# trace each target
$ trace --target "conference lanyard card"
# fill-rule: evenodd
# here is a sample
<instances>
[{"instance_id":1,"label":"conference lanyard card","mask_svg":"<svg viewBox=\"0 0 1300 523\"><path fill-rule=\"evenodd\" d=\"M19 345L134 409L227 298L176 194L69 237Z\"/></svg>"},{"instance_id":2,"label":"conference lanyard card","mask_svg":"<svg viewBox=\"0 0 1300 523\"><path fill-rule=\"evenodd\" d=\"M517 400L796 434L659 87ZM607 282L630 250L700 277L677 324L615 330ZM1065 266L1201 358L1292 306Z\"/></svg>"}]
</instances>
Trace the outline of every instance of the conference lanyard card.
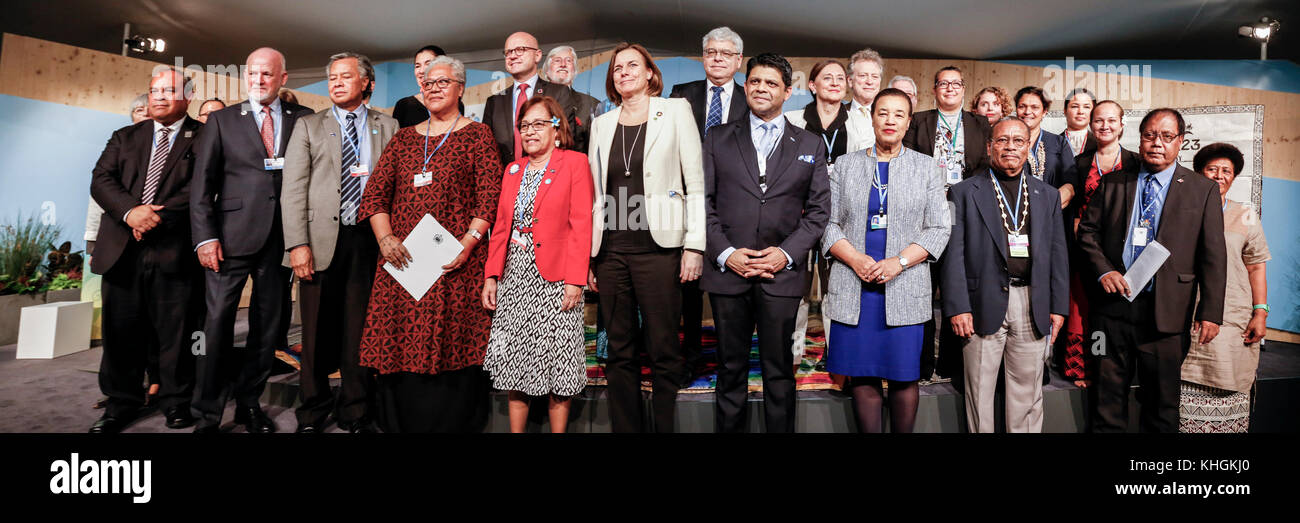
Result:
<instances>
[{"instance_id":1,"label":"conference lanyard card","mask_svg":"<svg viewBox=\"0 0 1300 523\"><path fill-rule=\"evenodd\" d=\"M364 177L368 176L368 166L364 164L358 164L350 167L350 175L354 177Z\"/></svg>"},{"instance_id":2,"label":"conference lanyard card","mask_svg":"<svg viewBox=\"0 0 1300 523\"><path fill-rule=\"evenodd\" d=\"M1140 226L1135 228L1134 227L1132 238L1132 245L1136 246L1145 247L1149 242L1148 234L1149 228Z\"/></svg>"},{"instance_id":3,"label":"conference lanyard card","mask_svg":"<svg viewBox=\"0 0 1300 523\"><path fill-rule=\"evenodd\" d=\"M1026 234L1008 234L1009 250L1010 257L1024 258L1029 256L1029 236Z\"/></svg>"},{"instance_id":4,"label":"conference lanyard card","mask_svg":"<svg viewBox=\"0 0 1300 523\"><path fill-rule=\"evenodd\" d=\"M522 233L517 229L512 229L511 236L511 241L521 247L528 247L531 243L530 238Z\"/></svg>"},{"instance_id":5,"label":"conference lanyard card","mask_svg":"<svg viewBox=\"0 0 1300 523\"><path fill-rule=\"evenodd\" d=\"M422 172L414 175L414 182L413 180L414 187L421 187L430 185L432 182L432 172Z\"/></svg>"},{"instance_id":6,"label":"conference lanyard card","mask_svg":"<svg viewBox=\"0 0 1300 523\"><path fill-rule=\"evenodd\" d=\"M946 181L948 185L952 185L960 183L962 180L962 170L949 170L947 173L947 179Z\"/></svg>"},{"instance_id":7,"label":"conference lanyard card","mask_svg":"<svg viewBox=\"0 0 1300 523\"><path fill-rule=\"evenodd\" d=\"M284 157L278 157L276 158L268 158L264 159L264 170L270 171L273 170L283 170L284 166Z\"/></svg>"},{"instance_id":8,"label":"conference lanyard card","mask_svg":"<svg viewBox=\"0 0 1300 523\"><path fill-rule=\"evenodd\" d=\"M871 230L878 230L887 228L887 215L883 214L873 214L870 219L870 226Z\"/></svg>"}]
</instances>

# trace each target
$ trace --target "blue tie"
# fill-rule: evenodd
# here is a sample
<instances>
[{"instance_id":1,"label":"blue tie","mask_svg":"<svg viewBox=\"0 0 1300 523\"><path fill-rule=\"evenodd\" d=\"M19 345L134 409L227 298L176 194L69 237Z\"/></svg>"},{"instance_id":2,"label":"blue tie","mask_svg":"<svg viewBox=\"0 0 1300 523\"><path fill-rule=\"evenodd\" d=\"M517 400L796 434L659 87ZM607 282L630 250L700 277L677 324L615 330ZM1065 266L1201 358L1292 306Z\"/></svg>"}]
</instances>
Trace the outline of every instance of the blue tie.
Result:
<instances>
[{"instance_id":1,"label":"blue tie","mask_svg":"<svg viewBox=\"0 0 1300 523\"><path fill-rule=\"evenodd\" d=\"M1160 188L1159 181L1154 174L1148 174L1142 196L1142 207L1139 222L1139 226L1147 227L1147 244L1154 240L1156 235L1155 225L1158 210L1155 201L1158 195ZM1139 246L1135 245L1133 257L1134 261L1138 258L1146 245Z\"/></svg>"},{"instance_id":2,"label":"blue tie","mask_svg":"<svg viewBox=\"0 0 1300 523\"><path fill-rule=\"evenodd\" d=\"M351 167L357 164L359 151L358 150L359 141L355 125L356 114L350 113L346 114L347 123L347 139L342 151L342 174L340 208L341 221L345 225L355 225L362 194L362 186L360 177L351 175Z\"/></svg>"},{"instance_id":3,"label":"blue tie","mask_svg":"<svg viewBox=\"0 0 1300 523\"><path fill-rule=\"evenodd\" d=\"M759 152L762 158L761 161L765 161L771 154L775 144L775 135L774 131L777 126L773 123L769 122L763 124L761 127L763 133L760 139L760 146L761 148Z\"/></svg>"},{"instance_id":4,"label":"blue tie","mask_svg":"<svg viewBox=\"0 0 1300 523\"><path fill-rule=\"evenodd\" d=\"M723 89L720 85L711 87L714 95L711 101L710 101L705 124L705 135L707 135L709 128L722 124L722 116L721 97Z\"/></svg>"}]
</instances>

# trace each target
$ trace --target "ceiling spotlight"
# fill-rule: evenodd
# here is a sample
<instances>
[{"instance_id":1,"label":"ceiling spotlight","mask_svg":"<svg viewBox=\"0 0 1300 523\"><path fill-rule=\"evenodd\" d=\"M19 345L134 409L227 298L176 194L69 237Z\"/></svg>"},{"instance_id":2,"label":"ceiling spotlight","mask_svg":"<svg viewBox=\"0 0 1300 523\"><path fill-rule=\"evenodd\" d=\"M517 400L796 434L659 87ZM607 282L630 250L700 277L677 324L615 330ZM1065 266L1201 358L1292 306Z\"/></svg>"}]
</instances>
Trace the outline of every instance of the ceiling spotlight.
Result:
<instances>
[{"instance_id":1,"label":"ceiling spotlight","mask_svg":"<svg viewBox=\"0 0 1300 523\"><path fill-rule=\"evenodd\" d=\"M1262 17L1258 23L1240 26L1238 30L1238 36L1252 38L1259 41L1261 45L1261 60L1265 60L1267 55L1267 45L1270 40L1280 29L1280 22L1274 19L1267 17Z\"/></svg>"},{"instance_id":2,"label":"ceiling spotlight","mask_svg":"<svg viewBox=\"0 0 1300 523\"><path fill-rule=\"evenodd\" d=\"M128 47L131 51L140 53L149 52L155 52L160 53L164 52L166 45L165 41L160 38L152 38L142 37L137 35L124 40L124 45Z\"/></svg>"}]
</instances>

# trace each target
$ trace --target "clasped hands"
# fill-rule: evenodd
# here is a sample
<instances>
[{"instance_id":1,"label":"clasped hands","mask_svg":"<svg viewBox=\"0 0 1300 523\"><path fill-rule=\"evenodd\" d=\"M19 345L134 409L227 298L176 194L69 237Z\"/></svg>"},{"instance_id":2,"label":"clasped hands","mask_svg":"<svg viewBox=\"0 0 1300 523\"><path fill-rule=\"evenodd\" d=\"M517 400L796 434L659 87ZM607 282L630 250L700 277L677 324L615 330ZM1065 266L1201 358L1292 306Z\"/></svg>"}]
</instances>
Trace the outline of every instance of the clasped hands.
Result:
<instances>
[{"instance_id":1,"label":"clasped hands","mask_svg":"<svg viewBox=\"0 0 1300 523\"><path fill-rule=\"evenodd\" d=\"M159 205L143 204L132 208L127 214L125 218L125 222L132 230L133 237L138 241L142 240L144 234L158 226L161 222L161 218L156 212L164 209L164 205Z\"/></svg>"},{"instance_id":2,"label":"clasped hands","mask_svg":"<svg viewBox=\"0 0 1300 523\"><path fill-rule=\"evenodd\" d=\"M788 260L785 253L778 247L773 246L760 250L756 250L745 248L738 248L733 251L726 260L726 268L746 279L757 276L768 279L775 279L775 274L787 266Z\"/></svg>"},{"instance_id":3,"label":"clasped hands","mask_svg":"<svg viewBox=\"0 0 1300 523\"><path fill-rule=\"evenodd\" d=\"M867 283L885 283L896 277L903 269L901 262L897 257L890 257L878 261L865 254L858 253L848 264L860 279Z\"/></svg>"}]
</instances>

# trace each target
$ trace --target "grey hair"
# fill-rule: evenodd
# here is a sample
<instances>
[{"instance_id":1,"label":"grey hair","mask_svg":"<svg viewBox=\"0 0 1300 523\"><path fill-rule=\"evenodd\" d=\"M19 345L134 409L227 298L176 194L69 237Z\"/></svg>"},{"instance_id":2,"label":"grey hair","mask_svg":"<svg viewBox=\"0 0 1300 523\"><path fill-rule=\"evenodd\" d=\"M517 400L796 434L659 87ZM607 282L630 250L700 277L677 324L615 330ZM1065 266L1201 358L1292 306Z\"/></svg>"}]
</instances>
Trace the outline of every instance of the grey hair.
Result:
<instances>
[{"instance_id":1,"label":"grey hair","mask_svg":"<svg viewBox=\"0 0 1300 523\"><path fill-rule=\"evenodd\" d=\"M891 79L887 85L888 86L892 86L892 84L896 82L901 81L911 84L914 91L919 91L916 82L910 76L902 75L897 75Z\"/></svg>"},{"instance_id":2,"label":"grey hair","mask_svg":"<svg viewBox=\"0 0 1300 523\"><path fill-rule=\"evenodd\" d=\"M702 48L707 48L709 40L711 40L731 42L735 47L737 52L743 56L743 41L740 35L728 27L724 26L713 29L703 36L702 44Z\"/></svg>"},{"instance_id":3,"label":"grey hair","mask_svg":"<svg viewBox=\"0 0 1300 523\"><path fill-rule=\"evenodd\" d=\"M870 61L876 63L880 68L882 72L885 70L885 64L883 59L879 53L874 50L869 48L865 48L853 54L849 61L850 74L856 62L865 61Z\"/></svg>"},{"instance_id":4,"label":"grey hair","mask_svg":"<svg viewBox=\"0 0 1300 523\"><path fill-rule=\"evenodd\" d=\"M129 104L128 114L133 113L136 107L146 106L148 102L149 94L145 93L138 96L133 100Z\"/></svg>"},{"instance_id":5,"label":"grey hair","mask_svg":"<svg viewBox=\"0 0 1300 523\"><path fill-rule=\"evenodd\" d=\"M565 52L570 53L574 58L576 68L576 61L578 57L576 50L572 46L564 45L560 45L550 50L545 57L545 63L549 64L550 60L556 55ZM540 76L547 81L552 81L547 74L548 64L546 67L542 67L540 71Z\"/></svg>"},{"instance_id":6,"label":"grey hair","mask_svg":"<svg viewBox=\"0 0 1300 523\"><path fill-rule=\"evenodd\" d=\"M442 65L450 66L452 73L456 80L464 84L466 80L466 73L464 63L457 59L446 55L436 57L426 69L422 81L427 81L430 73L435 67Z\"/></svg>"},{"instance_id":7,"label":"grey hair","mask_svg":"<svg viewBox=\"0 0 1300 523\"><path fill-rule=\"evenodd\" d=\"M365 89L363 96L368 97L372 94L373 84L375 78L374 69L372 63L368 57L364 55L349 51L332 54L327 64L326 71L326 77L328 78L332 64L337 61L351 58L356 60L360 71L372 84Z\"/></svg>"}]
</instances>

